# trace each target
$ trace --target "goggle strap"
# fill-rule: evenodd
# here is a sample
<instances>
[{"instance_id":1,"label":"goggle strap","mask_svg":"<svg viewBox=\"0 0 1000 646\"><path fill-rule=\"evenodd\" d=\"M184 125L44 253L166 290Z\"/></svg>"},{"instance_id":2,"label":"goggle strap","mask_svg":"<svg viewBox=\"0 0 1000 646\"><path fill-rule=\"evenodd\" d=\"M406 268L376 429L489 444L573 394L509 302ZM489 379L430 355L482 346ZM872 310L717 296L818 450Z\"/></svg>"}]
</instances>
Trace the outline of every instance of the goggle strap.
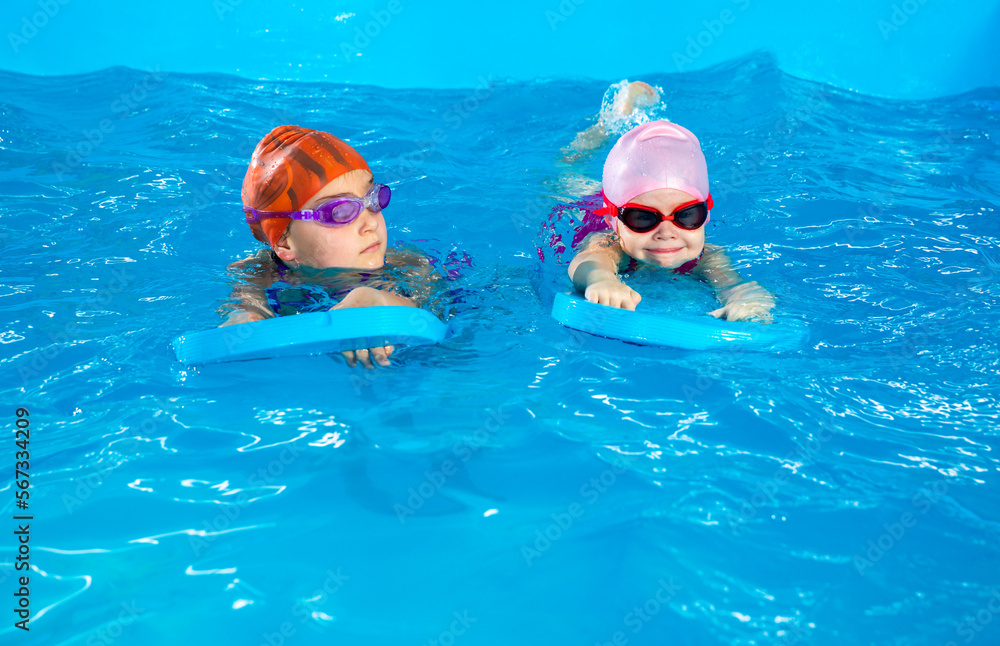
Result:
<instances>
[{"instance_id":1,"label":"goggle strap","mask_svg":"<svg viewBox=\"0 0 1000 646\"><path fill-rule=\"evenodd\" d=\"M594 214L603 216L610 215L617 215L617 208L608 199L602 189L601 194L604 206L593 211Z\"/></svg>"}]
</instances>

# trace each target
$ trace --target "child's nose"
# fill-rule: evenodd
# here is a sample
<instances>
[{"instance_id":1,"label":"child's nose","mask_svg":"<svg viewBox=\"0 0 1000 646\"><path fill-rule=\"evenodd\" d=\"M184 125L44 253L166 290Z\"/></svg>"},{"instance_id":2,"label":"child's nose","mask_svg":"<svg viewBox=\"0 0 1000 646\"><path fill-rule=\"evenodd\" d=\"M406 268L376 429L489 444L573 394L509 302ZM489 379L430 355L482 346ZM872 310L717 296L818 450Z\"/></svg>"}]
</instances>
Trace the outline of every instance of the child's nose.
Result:
<instances>
[{"instance_id":1,"label":"child's nose","mask_svg":"<svg viewBox=\"0 0 1000 646\"><path fill-rule=\"evenodd\" d=\"M663 220L654 231L654 237L659 238L665 238L667 239L677 237L677 228L672 220Z\"/></svg>"},{"instance_id":2,"label":"child's nose","mask_svg":"<svg viewBox=\"0 0 1000 646\"><path fill-rule=\"evenodd\" d=\"M360 230L363 233L375 228L377 224L377 219L375 214L366 207L358 217Z\"/></svg>"}]
</instances>

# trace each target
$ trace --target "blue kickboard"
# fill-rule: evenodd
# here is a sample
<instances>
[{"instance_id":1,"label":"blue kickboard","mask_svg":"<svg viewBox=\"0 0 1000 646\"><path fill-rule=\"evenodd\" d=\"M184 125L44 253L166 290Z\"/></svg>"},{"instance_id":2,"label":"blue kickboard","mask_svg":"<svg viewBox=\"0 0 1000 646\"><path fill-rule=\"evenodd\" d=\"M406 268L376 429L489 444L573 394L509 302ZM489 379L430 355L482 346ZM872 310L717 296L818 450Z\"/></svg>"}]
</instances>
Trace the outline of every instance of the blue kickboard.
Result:
<instances>
[{"instance_id":1,"label":"blue kickboard","mask_svg":"<svg viewBox=\"0 0 1000 646\"><path fill-rule=\"evenodd\" d=\"M431 313L418 308L395 306L376 306L294 315L238 324L181 335L173 343L177 358L183 364L196 365L231 361L329 353L388 345L421 345L438 343L446 337L447 326Z\"/></svg>"},{"instance_id":2,"label":"blue kickboard","mask_svg":"<svg viewBox=\"0 0 1000 646\"><path fill-rule=\"evenodd\" d=\"M758 350L783 350L800 348L808 338L808 330L801 322L792 320L766 324L754 322L732 322L719 320L709 316L668 315L660 313L647 313L629 310L592 303L577 294L557 293L554 298L552 315L560 323L568 327L599 336L642 344L664 346L690 350L713 350L746 347Z\"/></svg>"}]
</instances>

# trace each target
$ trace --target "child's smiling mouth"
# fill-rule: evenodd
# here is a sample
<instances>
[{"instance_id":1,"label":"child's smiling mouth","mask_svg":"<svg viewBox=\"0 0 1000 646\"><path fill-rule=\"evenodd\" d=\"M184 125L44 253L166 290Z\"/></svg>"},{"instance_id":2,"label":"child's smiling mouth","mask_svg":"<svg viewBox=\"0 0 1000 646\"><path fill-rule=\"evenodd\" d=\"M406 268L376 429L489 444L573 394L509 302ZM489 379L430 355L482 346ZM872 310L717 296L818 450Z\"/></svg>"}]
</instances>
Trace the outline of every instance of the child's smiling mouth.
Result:
<instances>
[{"instance_id":1,"label":"child's smiling mouth","mask_svg":"<svg viewBox=\"0 0 1000 646\"><path fill-rule=\"evenodd\" d=\"M362 254L367 253L378 251L381 245L381 242L376 242L366 248L361 252Z\"/></svg>"},{"instance_id":2,"label":"child's smiling mouth","mask_svg":"<svg viewBox=\"0 0 1000 646\"><path fill-rule=\"evenodd\" d=\"M681 247L673 247L671 248L651 248L647 250L650 252L656 254L670 254L679 252L684 249Z\"/></svg>"}]
</instances>

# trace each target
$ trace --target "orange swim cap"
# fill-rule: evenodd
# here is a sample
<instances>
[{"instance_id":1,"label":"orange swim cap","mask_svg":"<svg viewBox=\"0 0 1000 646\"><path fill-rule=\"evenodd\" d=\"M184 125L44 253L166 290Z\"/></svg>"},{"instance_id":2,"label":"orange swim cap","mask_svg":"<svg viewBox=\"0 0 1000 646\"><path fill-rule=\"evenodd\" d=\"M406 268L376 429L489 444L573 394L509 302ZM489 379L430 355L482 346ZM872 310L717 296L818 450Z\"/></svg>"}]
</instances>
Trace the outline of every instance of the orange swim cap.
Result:
<instances>
[{"instance_id":1,"label":"orange swim cap","mask_svg":"<svg viewBox=\"0 0 1000 646\"><path fill-rule=\"evenodd\" d=\"M259 142L253 153L242 187L242 202L245 207L271 211L296 211L332 180L350 171L360 169L371 171L362 156L348 144L328 133L286 124L275 128ZM250 224L251 231L257 239L272 246L284 233L292 220L285 218L270 218Z\"/></svg>"}]
</instances>

